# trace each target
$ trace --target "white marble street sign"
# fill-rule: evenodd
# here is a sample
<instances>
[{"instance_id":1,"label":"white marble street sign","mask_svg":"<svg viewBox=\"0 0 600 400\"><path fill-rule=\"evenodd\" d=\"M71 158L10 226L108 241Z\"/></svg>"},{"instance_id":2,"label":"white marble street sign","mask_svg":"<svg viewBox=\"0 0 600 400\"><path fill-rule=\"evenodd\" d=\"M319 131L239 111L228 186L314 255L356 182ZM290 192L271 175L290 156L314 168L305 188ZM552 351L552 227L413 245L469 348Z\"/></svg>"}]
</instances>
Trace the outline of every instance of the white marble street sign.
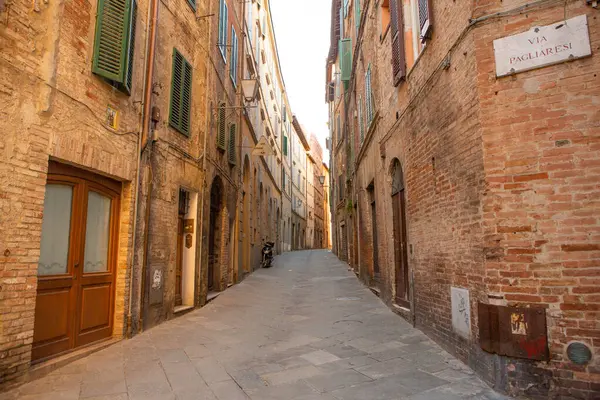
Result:
<instances>
[{"instance_id":1,"label":"white marble street sign","mask_svg":"<svg viewBox=\"0 0 600 400\"><path fill-rule=\"evenodd\" d=\"M523 33L494 40L494 47L496 67L496 75L500 77L559 63L591 55L591 49L586 15L582 15L550 25L541 27L535 27Z\"/></svg>"},{"instance_id":2,"label":"white marble street sign","mask_svg":"<svg viewBox=\"0 0 600 400\"><path fill-rule=\"evenodd\" d=\"M470 337L471 330L470 305L470 298L469 291L463 288L451 287L452 322L455 332L467 339Z\"/></svg>"}]
</instances>

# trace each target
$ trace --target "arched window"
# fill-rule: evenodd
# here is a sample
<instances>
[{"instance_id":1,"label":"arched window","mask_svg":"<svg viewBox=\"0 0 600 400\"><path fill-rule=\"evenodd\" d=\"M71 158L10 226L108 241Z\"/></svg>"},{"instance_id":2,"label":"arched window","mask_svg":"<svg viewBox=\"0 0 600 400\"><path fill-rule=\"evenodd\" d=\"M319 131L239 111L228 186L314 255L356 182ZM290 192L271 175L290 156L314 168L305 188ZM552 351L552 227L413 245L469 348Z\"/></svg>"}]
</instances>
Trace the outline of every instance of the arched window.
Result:
<instances>
[{"instance_id":1,"label":"arched window","mask_svg":"<svg viewBox=\"0 0 600 400\"><path fill-rule=\"evenodd\" d=\"M392 170L392 196L398 193L404 189L404 184L403 173L401 165L398 159L395 159L393 163Z\"/></svg>"}]
</instances>

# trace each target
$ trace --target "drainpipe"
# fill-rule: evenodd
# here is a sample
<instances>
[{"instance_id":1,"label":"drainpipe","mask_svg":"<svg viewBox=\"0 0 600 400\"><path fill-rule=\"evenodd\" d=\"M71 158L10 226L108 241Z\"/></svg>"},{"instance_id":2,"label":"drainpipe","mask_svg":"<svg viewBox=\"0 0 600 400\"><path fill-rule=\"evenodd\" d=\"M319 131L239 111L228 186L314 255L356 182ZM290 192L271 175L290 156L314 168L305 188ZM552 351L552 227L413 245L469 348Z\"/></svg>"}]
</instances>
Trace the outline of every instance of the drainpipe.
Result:
<instances>
[{"instance_id":1,"label":"drainpipe","mask_svg":"<svg viewBox=\"0 0 600 400\"><path fill-rule=\"evenodd\" d=\"M158 13L158 0L150 0L150 5L148 13L148 33L146 44L145 73L143 92L142 127L138 143L138 152L136 186L136 196L134 210L133 252L135 255L136 249L139 204L139 195L141 182L142 166L142 157L148 142L150 126L151 110L151 102L156 42ZM139 298L139 310L138 331L141 325L144 294L143 289L145 279L147 256L147 241L149 218L149 209L147 209L144 219L145 225L145 233L143 249L144 254L141 266L140 291L138 292ZM132 266L129 289L130 296L129 303L129 309L127 321L128 326L127 330L128 338L133 335L132 313L133 303L133 281L134 274L132 261ZM149 207L152 187L152 174L151 176L148 195L147 207Z\"/></svg>"},{"instance_id":2,"label":"drainpipe","mask_svg":"<svg viewBox=\"0 0 600 400\"><path fill-rule=\"evenodd\" d=\"M207 170L206 166L207 152L206 154L208 137L212 127L213 121L213 106L212 101L209 101L209 86L211 82L206 78L207 85L205 91L205 103L208 108L208 117L206 123L206 128L204 134L202 160L202 169L203 177L200 190L201 202L199 235L200 239L198 262L199 268L198 293L197 296L200 296L202 287L203 277L202 265L203 261L203 251L205 239L204 230L205 206L205 202L207 183ZM208 43L212 43L212 27L209 22L208 35ZM208 9L212 11L213 2L209 0ZM207 52L207 57L211 58L212 56L209 49ZM207 70L207 77L208 79L208 68ZM198 303L202 304L202 300Z\"/></svg>"},{"instance_id":3,"label":"drainpipe","mask_svg":"<svg viewBox=\"0 0 600 400\"><path fill-rule=\"evenodd\" d=\"M140 119L141 127L141 133L138 137L137 151L138 150L137 158L134 201L134 212L133 219L134 223L132 237L133 248L131 261L129 287L129 302L127 320L127 338L133 337L132 324L133 292L134 270L134 263L136 248L139 202L140 185L142 170L142 156L147 140L149 127L150 113L150 102L152 90L152 81L155 45L156 37L156 27L158 11L158 0L151 0L151 7L149 7L147 18L149 35L147 35L145 44L146 54L144 66L145 74L143 89L143 105L142 114Z\"/></svg>"}]
</instances>

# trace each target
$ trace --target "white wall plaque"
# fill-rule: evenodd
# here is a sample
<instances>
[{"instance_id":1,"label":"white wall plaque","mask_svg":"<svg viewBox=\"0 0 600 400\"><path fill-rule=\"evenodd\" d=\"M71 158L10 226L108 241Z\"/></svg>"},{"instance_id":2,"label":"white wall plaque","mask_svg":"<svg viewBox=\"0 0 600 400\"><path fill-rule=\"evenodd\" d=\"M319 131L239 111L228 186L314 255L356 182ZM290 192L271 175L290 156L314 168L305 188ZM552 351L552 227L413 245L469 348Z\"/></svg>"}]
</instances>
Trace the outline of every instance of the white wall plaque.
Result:
<instances>
[{"instance_id":1,"label":"white wall plaque","mask_svg":"<svg viewBox=\"0 0 600 400\"><path fill-rule=\"evenodd\" d=\"M519 34L495 40L493 41L496 66L496 75L500 77L509 75L571 60L591 55L591 49L586 15L582 15L550 25L541 27L535 27L526 32Z\"/></svg>"},{"instance_id":2,"label":"white wall plaque","mask_svg":"<svg viewBox=\"0 0 600 400\"><path fill-rule=\"evenodd\" d=\"M452 323L454 331L466 339L470 338L471 331L470 306L470 297L469 292L467 289L452 287L451 292L452 319Z\"/></svg>"}]
</instances>

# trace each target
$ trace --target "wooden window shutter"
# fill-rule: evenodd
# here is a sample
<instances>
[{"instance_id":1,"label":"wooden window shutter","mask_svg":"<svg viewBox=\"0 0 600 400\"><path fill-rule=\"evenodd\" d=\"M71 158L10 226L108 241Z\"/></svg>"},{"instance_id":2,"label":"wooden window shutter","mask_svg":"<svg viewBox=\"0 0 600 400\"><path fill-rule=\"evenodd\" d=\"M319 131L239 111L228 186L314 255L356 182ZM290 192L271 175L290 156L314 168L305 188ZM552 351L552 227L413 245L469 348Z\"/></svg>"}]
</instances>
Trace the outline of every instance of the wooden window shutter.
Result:
<instances>
[{"instance_id":1,"label":"wooden window shutter","mask_svg":"<svg viewBox=\"0 0 600 400\"><path fill-rule=\"evenodd\" d=\"M227 34L228 10L225 0L220 0L219 28L218 33L218 45L222 56L225 62L227 62L226 58Z\"/></svg>"},{"instance_id":2,"label":"wooden window shutter","mask_svg":"<svg viewBox=\"0 0 600 400\"><path fill-rule=\"evenodd\" d=\"M123 84L125 81L125 76L127 67L128 51L129 30L131 14L131 2L128 0L99 0L98 5L92 71L96 74L112 81Z\"/></svg>"},{"instance_id":3,"label":"wooden window shutter","mask_svg":"<svg viewBox=\"0 0 600 400\"><path fill-rule=\"evenodd\" d=\"M355 21L356 29L356 36L358 39L359 30L360 32L361 18L361 9L360 0L354 0Z\"/></svg>"},{"instance_id":4,"label":"wooden window shutter","mask_svg":"<svg viewBox=\"0 0 600 400\"><path fill-rule=\"evenodd\" d=\"M170 115L169 121L170 125L184 135L189 136L190 132L191 99L192 77L192 67L178 51L174 48L173 56L171 94Z\"/></svg>"},{"instance_id":5,"label":"wooden window shutter","mask_svg":"<svg viewBox=\"0 0 600 400\"><path fill-rule=\"evenodd\" d=\"M231 53L230 76L235 87L237 87L237 75L238 53L238 41L236 32L234 27L232 24L231 34L232 32L231 43L232 48Z\"/></svg>"},{"instance_id":6,"label":"wooden window shutter","mask_svg":"<svg viewBox=\"0 0 600 400\"><path fill-rule=\"evenodd\" d=\"M432 4L431 0L418 0L418 9L419 13L420 31L421 39L424 43L426 39L430 38L433 27L433 21Z\"/></svg>"},{"instance_id":7,"label":"wooden window shutter","mask_svg":"<svg viewBox=\"0 0 600 400\"><path fill-rule=\"evenodd\" d=\"M352 39L348 38L350 39L345 39L341 40L339 45L341 58L340 67L341 65L341 81L350 81L351 77L352 67Z\"/></svg>"},{"instance_id":8,"label":"wooden window shutter","mask_svg":"<svg viewBox=\"0 0 600 400\"><path fill-rule=\"evenodd\" d=\"M344 18L344 8L345 7L341 6L339 11L340 17L339 15L340 23L340 37L343 38L344 36L345 25Z\"/></svg>"},{"instance_id":9,"label":"wooden window shutter","mask_svg":"<svg viewBox=\"0 0 600 400\"><path fill-rule=\"evenodd\" d=\"M237 125L233 124L230 126L229 133L229 144L228 155L229 163L233 165L237 164L236 163L236 126Z\"/></svg>"},{"instance_id":10,"label":"wooden window shutter","mask_svg":"<svg viewBox=\"0 0 600 400\"><path fill-rule=\"evenodd\" d=\"M403 14L402 10L403 4L403 0L390 0L391 21L392 49L393 82L397 87L406 75L405 47L404 46L404 33Z\"/></svg>"},{"instance_id":11,"label":"wooden window shutter","mask_svg":"<svg viewBox=\"0 0 600 400\"><path fill-rule=\"evenodd\" d=\"M283 152L286 157L288 154L288 140L287 136L283 136Z\"/></svg>"},{"instance_id":12,"label":"wooden window shutter","mask_svg":"<svg viewBox=\"0 0 600 400\"><path fill-rule=\"evenodd\" d=\"M226 130L226 107L225 103L220 103L218 111L218 119L217 124L218 122L217 144L218 148L224 151L225 150Z\"/></svg>"},{"instance_id":13,"label":"wooden window shutter","mask_svg":"<svg viewBox=\"0 0 600 400\"><path fill-rule=\"evenodd\" d=\"M131 91L133 82L134 54L135 42L136 31L137 5L137 0L133 0L129 28L128 52L127 69L126 75L124 83L124 87L127 93L131 95Z\"/></svg>"},{"instance_id":14,"label":"wooden window shutter","mask_svg":"<svg viewBox=\"0 0 600 400\"><path fill-rule=\"evenodd\" d=\"M365 97L366 105L365 104L366 111L366 124L367 128L370 127L373 117L373 100L372 96L371 75L371 65L369 65L366 73L365 80L365 85L366 99Z\"/></svg>"},{"instance_id":15,"label":"wooden window shutter","mask_svg":"<svg viewBox=\"0 0 600 400\"><path fill-rule=\"evenodd\" d=\"M360 143L362 144L364 141L365 131L364 124L363 109L362 102L362 98L363 97L359 96L358 107L359 131L360 129Z\"/></svg>"},{"instance_id":16,"label":"wooden window shutter","mask_svg":"<svg viewBox=\"0 0 600 400\"><path fill-rule=\"evenodd\" d=\"M188 2L191 7L195 12L196 10L196 0L188 0Z\"/></svg>"}]
</instances>

